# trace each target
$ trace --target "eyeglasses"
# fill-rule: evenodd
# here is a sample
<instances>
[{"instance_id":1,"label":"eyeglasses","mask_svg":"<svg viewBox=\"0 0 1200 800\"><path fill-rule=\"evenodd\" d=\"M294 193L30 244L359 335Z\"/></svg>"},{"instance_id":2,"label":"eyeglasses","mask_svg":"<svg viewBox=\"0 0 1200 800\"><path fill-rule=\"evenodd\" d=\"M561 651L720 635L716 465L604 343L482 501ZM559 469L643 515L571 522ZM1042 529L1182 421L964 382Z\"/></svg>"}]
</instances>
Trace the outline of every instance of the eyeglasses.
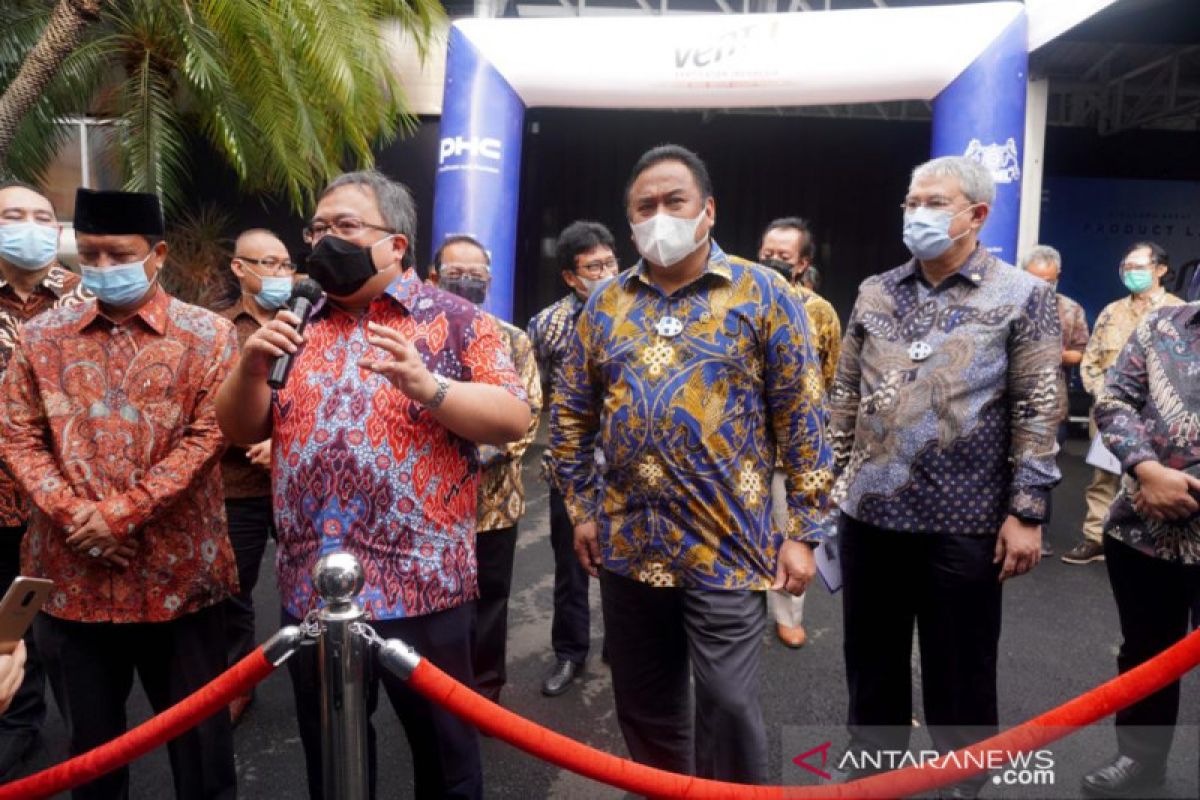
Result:
<instances>
[{"instance_id":1,"label":"eyeglasses","mask_svg":"<svg viewBox=\"0 0 1200 800\"><path fill-rule=\"evenodd\" d=\"M607 259L589 262L575 267L575 272L582 272L594 276L602 275L608 272L616 272L619 268L619 262L614 256Z\"/></svg>"},{"instance_id":2,"label":"eyeglasses","mask_svg":"<svg viewBox=\"0 0 1200 800\"><path fill-rule=\"evenodd\" d=\"M275 274L293 274L296 270L296 264L289 260L282 260L271 257L259 259L235 255L235 259L252 264L260 267L266 271Z\"/></svg>"},{"instance_id":3,"label":"eyeglasses","mask_svg":"<svg viewBox=\"0 0 1200 800\"><path fill-rule=\"evenodd\" d=\"M365 229L370 229L382 231L392 234L398 233L393 229L365 222L354 217L345 217L330 223L316 221L311 223L303 229L303 239L306 244L313 244L330 232L342 238L351 239L355 237Z\"/></svg>"},{"instance_id":4,"label":"eyeglasses","mask_svg":"<svg viewBox=\"0 0 1200 800\"><path fill-rule=\"evenodd\" d=\"M935 211L943 211L951 209L955 203L955 199L939 196L934 196L923 202L913 199L907 199L899 205L904 213L911 213L922 207L928 208Z\"/></svg>"},{"instance_id":5,"label":"eyeglasses","mask_svg":"<svg viewBox=\"0 0 1200 800\"><path fill-rule=\"evenodd\" d=\"M475 278L479 280L489 280L490 274L486 268L478 265L444 264L439 268L438 273L441 277L452 280L467 277Z\"/></svg>"},{"instance_id":6,"label":"eyeglasses","mask_svg":"<svg viewBox=\"0 0 1200 800\"><path fill-rule=\"evenodd\" d=\"M1157 264L1150 262L1139 262L1128 261L1120 263L1119 268L1120 272L1123 274L1128 272L1150 270L1154 268Z\"/></svg>"}]
</instances>

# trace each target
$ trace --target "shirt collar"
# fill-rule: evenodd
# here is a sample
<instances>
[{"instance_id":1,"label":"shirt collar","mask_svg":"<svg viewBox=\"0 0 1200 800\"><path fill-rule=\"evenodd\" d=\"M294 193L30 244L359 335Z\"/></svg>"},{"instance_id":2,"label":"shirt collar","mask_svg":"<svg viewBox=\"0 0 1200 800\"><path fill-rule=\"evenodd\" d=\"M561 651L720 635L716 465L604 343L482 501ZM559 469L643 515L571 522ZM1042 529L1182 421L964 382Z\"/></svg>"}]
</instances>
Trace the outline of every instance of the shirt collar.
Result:
<instances>
[{"instance_id":1,"label":"shirt collar","mask_svg":"<svg viewBox=\"0 0 1200 800\"><path fill-rule=\"evenodd\" d=\"M986 279L989 271L995 259L982 244L978 244L969 257L955 273L951 274L948 278L960 277L978 288ZM914 257L902 267L897 281L901 282L920 277L923 278L917 259Z\"/></svg>"},{"instance_id":2,"label":"shirt collar","mask_svg":"<svg viewBox=\"0 0 1200 800\"><path fill-rule=\"evenodd\" d=\"M407 311L411 313L413 305L423 285L419 277L412 268L406 268L384 291L384 295L389 296Z\"/></svg>"},{"instance_id":3,"label":"shirt collar","mask_svg":"<svg viewBox=\"0 0 1200 800\"><path fill-rule=\"evenodd\" d=\"M235 304L217 313L234 323L244 316L253 322L258 325L258 320L250 311L246 309L243 298L239 297Z\"/></svg>"},{"instance_id":4,"label":"shirt collar","mask_svg":"<svg viewBox=\"0 0 1200 800\"><path fill-rule=\"evenodd\" d=\"M1156 291L1148 295L1146 299L1146 304L1143 308L1155 309L1159 307L1166 298L1168 294L1165 287L1160 286ZM1132 294L1128 294L1119 302L1123 302L1130 313L1134 313L1136 296Z\"/></svg>"},{"instance_id":5,"label":"shirt collar","mask_svg":"<svg viewBox=\"0 0 1200 800\"><path fill-rule=\"evenodd\" d=\"M159 336L165 335L169 320L169 306L171 297L161 286L156 284L154 296L143 305L129 318L125 322L135 319L141 319L149 329ZM100 312L98 300L93 299L86 305L76 328L76 332L81 332L102 317L107 320Z\"/></svg>"},{"instance_id":6,"label":"shirt collar","mask_svg":"<svg viewBox=\"0 0 1200 800\"><path fill-rule=\"evenodd\" d=\"M717 276L728 283L732 283L733 275L731 266L728 257L714 240L710 240L709 257L705 268L700 277L711 274ZM656 285L650 279L648 266L644 259L640 259L635 267L629 271L630 279L635 279L649 287L657 289Z\"/></svg>"},{"instance_id":7,"label":"shirt collar","mask_svg":"<svg viewBox=\"0 0 1200 800\"><path fill-rule=\"evenodd\" d=\"M56 297L60 298L69 291L70 278L74 274L55 263L49 269L40 282L36 285L35 289L42 288L50 292ZM10 285L0 274L0 289Z\"/></svg>"}]
</instances>

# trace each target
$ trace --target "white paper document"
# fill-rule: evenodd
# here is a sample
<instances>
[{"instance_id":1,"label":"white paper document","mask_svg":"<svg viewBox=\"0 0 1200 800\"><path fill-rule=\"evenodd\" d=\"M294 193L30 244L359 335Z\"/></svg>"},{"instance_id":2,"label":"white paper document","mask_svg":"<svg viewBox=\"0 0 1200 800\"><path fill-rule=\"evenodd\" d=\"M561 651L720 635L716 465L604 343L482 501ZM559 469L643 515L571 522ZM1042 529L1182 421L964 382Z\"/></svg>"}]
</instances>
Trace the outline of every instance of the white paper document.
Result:
<instances>
[{"instance_id":1,"label":"white paper document","mask_svg":"<svg viewBox=\"0 0 1200 800\"><path fill-rule=\"evenodd\" d=\"M817 570L829 593L835 593L841 589L843 579L839 548L839 537L835 534L827 537L816 549L814 553Z\"/></svg>"},{"instance_id":2,"label":"white paper document","mask_svg":"<svg viewBox=\"0 0 1200 800\"><path fill-rule=\"evenodd\" d=\"M1093 439L1085 460L1087 464L1113 474L1120 475L1123 471L1119 460L1104 445L1099 433Z\"/></svg>"}]
</instances>

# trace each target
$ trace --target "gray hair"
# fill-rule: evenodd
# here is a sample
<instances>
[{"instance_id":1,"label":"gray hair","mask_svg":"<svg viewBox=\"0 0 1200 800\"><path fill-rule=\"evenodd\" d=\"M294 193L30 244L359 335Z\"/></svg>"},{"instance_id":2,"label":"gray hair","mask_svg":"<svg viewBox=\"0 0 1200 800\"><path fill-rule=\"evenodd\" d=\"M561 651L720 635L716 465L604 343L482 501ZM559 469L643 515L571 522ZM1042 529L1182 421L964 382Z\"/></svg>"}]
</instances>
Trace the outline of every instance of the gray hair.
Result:
<instances>
[{"instance_id":1,"label":"gray hair","mask_svg":"<svg viewBox=\"0 0 1200 800\"><path fill-rule=\"evenodd\" d=\"M985 203L990 206L994 201L996 192L995 184L990 171L976 160L962 156L943 156L926 162L916 167L912 173L910 184L922 179L950 177L958 179L963 195L972 203Z\"/></svg>"},{"instance_id":2,"label":"gray hair","mask_svg":"<svg viewBox=\"0 0 1200 800\"><path fill-rule=\"evenodd\" d=\"M1054 264L1057 270L1061 272L1062 262L1060 253L1053 247L1039 244L1030 249L1020 260L1020 266L1022 270L1028 269L1029 265L1036 261L1050 262Z\"/></svg>"},{"instance_id":3,"label":"gray hair","mask_svg":"<svg viewBox=\"0 0 1200 800\"><path fill-rule=\"evenodd\" d=\"M377 170L363 170L342 174L329 183L320 194L321 199L340 187L351 185L368 188L375 198L377 209L386 226L407 238L408 244L402 263L406 268L415 265L416 233L416 207L410 192L404 184L393 180Z\"/></svg>"}]
</instances>

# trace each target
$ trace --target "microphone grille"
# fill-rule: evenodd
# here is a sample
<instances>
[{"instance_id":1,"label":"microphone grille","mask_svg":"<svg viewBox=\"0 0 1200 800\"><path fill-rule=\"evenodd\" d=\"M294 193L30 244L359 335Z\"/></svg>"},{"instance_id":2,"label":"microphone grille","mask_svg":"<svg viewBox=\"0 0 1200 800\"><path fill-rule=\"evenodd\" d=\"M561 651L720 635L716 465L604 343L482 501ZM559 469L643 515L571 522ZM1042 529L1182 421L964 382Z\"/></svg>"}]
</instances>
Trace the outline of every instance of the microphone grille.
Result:
<instances>
[{"instance_id":1,"label":"microphone grille","mask_svg":"<svg viewBox=\"0 0 1200 800\"><path fill-rule=\"evenodd\" d=\"M310 303L315 304L323 295L323 291L320 285L314 280L308 278L304 278L295 283L292 290L292 299L301 298L307 299Z\"/></svg>"}]
</instances>

